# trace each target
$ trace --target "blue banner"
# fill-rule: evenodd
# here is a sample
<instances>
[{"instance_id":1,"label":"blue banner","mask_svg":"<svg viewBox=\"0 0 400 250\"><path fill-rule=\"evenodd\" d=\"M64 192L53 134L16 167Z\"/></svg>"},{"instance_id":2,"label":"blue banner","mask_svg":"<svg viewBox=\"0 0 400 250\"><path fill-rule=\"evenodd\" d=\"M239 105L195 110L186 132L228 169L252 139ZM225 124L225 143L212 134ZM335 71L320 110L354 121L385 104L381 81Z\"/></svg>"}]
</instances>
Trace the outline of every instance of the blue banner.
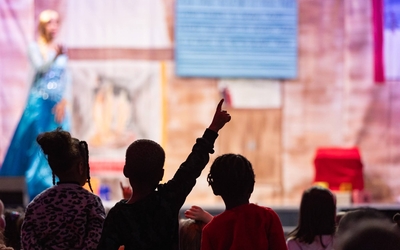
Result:
<instances>
[{"instance_id":1,"label":"blue banner","mask_svg":"<svg viewBox=\"0 0 400 250\"><path fill-rule=\"evenodd\" d=\"M176 18L175 37L176 45L175 52L176 72L177 76L200 77L235 77L258 78L273 78L278 79L295 78L297 74L297 4L295 0L178 0L176 7Z\"/></svg>"}]
</instances>

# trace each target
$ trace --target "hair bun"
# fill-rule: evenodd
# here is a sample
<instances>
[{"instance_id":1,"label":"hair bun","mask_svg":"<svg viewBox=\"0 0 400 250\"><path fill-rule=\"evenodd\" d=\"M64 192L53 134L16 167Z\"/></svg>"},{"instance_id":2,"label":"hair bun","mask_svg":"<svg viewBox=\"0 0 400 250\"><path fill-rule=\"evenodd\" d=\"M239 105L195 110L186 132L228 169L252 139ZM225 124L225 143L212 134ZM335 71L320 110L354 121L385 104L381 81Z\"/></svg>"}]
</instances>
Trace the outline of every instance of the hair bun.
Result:
<instances>
[{"instance_id":1,"label":"hair bun","mask_svg":"<svg viewBox=\"0 0 400 250\"><path fill-rule=\"evenodd\" d=\"M57 131L46 132L41 134L37 137L37 141L38 143L41 147L44 153L45 154L49 156L52 155L58 155L63 154L68 152L70 147L71 141L71 137L69 133L65 131L61 131L60 129L55 130Z\"/></svg>"}]
</instances>

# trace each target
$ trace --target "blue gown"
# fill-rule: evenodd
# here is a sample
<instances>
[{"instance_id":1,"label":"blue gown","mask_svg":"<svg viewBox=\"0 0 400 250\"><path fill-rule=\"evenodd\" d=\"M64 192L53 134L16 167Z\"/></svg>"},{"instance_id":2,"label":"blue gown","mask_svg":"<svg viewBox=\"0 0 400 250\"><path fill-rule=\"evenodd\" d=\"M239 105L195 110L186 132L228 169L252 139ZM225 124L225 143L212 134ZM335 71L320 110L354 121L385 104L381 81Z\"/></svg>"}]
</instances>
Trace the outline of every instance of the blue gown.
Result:
<instances>
[{"instance_id":1,"label":"blue gown","mask_svg":"<svg viewBox=\"0 0 400 250\"><path fill-rule=\"evenodd\" d=\"M70 131L70 118L68 112L65 113L65 117L61 123L57 123L52 110L57 103L68 96L70 91L68 76L66 71L67 61L67 56L63 54L58 56L55 60L55 51L49 51L46 61L41 55L38 44L31 44L29 48L29 57L35 71L34 79L28 95L26 106L11 141L0 171L0 176L25 176L29 198L32 200L35 196L53 185L52 180L52 172L50 167L36 140L39 133L55 130L58 126L67 131Z\"/></svg>"}]
</instances>

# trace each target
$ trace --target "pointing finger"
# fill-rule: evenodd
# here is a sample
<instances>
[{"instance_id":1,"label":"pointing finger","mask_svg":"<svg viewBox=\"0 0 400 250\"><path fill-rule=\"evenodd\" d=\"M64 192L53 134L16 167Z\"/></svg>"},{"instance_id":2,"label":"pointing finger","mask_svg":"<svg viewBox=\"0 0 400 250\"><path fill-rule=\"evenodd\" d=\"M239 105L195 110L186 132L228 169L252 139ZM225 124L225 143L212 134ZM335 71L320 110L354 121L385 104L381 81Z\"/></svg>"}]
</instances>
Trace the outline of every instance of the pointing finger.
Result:
<instances>
[{"instance_id":1,"label":"pointing finger","mask_svg":"<svg viewBox=\"0 0 400 250\"><path fill-rule=\"evenodd\" d=\"M224 102L224 99L221 99L219 103L218 102L217 111L221 111L223 102Z\"/></svg>"}]
</instances>

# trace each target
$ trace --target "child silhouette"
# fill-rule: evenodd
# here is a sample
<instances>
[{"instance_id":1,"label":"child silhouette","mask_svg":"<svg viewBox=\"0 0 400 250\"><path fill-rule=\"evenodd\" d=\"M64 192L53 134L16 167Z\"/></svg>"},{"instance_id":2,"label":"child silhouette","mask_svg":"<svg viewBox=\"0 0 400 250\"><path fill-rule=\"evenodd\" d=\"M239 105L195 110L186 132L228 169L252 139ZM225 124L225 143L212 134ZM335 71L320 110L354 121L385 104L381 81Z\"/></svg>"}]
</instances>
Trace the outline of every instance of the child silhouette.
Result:
<instances>
[{"instance_id":1,"label":"child silhouette","mask_svg":"<svg viewBox=\"0 0 400 250\"><path fill-rule=\"evenodd\" d=\"M128 200L124 199L119 202L109 211L104 224L102 235L98 249L104 249L108 250L117 249L122 245L127 249L161 249L165 250L178 249L178 218L179 212L187 196L194 186L199 175L209 161L209 154L214 152L213 147L218 132L231 118L227 112L221 109L223 102L223 98L217 106L214 117L210 125L201 138L198 138L191 152L185 162L183 162L171 180L164 184L158 184L163 179L165 155L164 150L160 145L153 141L145 139L136 140L127 148L125 164L123 172L128 179L132 188L132 194Z\"/></svg>"},{"instance_id":2,"label":"child silhouette","mask_svg":"<svg viewBox=\"0 0 400 250\"><path fill-rule=\"evenodd\" d=\"M287 250L282 225L278 216L271 208L263 207L250 203L249 200L254 188L255 177L251 163L244 156L237 154L225 154L216 158L211 167L208 177L208 183L210 184L215 195L221 196L227 209L222 213L215 216L203 229L201 245L202 250L228 250L250 249L254 250L269 249Z\"/></svg>"}]
</instances>

